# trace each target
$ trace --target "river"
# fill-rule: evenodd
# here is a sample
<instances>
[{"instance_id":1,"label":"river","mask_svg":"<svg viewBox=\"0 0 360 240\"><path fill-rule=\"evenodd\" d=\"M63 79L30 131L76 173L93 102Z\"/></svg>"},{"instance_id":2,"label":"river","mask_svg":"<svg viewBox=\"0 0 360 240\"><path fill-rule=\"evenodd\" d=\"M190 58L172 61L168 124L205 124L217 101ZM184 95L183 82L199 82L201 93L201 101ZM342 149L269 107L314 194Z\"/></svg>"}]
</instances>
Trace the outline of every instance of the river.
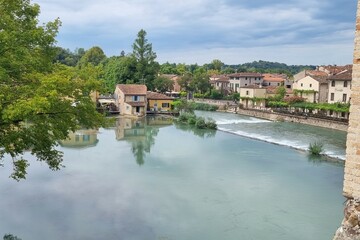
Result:
<instances>
[{"instance_id":1,"label":"river","mask_svg":"<svg viewBox=\"0 0 360 240\"><path fill-rule=\"evenodd\" d=\"M8 178L11 173L11 167L6 159L4 167L0 168L0 237L9 232L24 240L50 239L55 240L66 239L185 240L236 240L240 239L249 240L330 240L341 221L344 198L342 196L343 164L309 158L306 152L283 146L263 142L258 139L285 145L295 143L298 148L305 148L311 140L326 140L326 151L337 156L343 155L344 133L330 130L286 123L277 123L230 114L197 112L198 115L211 116L218 122L221 131L198 130L179 124L173 125L168 118L149 118L143 121L120 118L112 128L95 130L84 130L73 134L69 140L61 143L59 149L63 151L65 168L55 172L50 171L44 163L31 161L26 180L18 182ZM33 158L27 153L26 158Z\"/></svg>"}]
</instances>

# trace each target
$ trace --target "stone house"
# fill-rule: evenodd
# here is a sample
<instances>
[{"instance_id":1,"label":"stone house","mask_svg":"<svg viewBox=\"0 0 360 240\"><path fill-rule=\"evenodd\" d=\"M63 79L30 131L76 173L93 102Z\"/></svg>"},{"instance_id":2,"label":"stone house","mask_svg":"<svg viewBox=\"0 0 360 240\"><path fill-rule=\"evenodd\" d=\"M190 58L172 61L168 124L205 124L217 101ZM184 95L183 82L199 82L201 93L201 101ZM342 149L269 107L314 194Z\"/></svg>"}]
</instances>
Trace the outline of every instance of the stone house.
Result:
<instances>
[{"instance_id":1,"label":"stone house","mask_svg":"<svg viewBox=\"0 0 360 240\"><path fill-rule=\"evenodd\" d=\"M147 110L149 111L153 111L157 112L158 111L162 112L166 112L171 110L171 105L173 101L173 98L160 93L152 92L148 91L146 96L147 100Z\"/></svg>"},{"instance_id":2,"label":"stone house","mask_svg":"<svg viewBox=\"0 0 360 240\"><path fill-rule=\"evenodd\" d=\"M252 85L248 86L245 86L240 88L240 104L242 104L244 108L261 108L265 107L266 89L260 85Z\"/></svg>"},{"instance_id":3,"label":"stone house","mask_svg":"<svg viewBox=\"0 0 360 240\"><path fill-rule=\"evenodd\" d=\"M215 75L210 77L210 85L215 89L219 91L224 94L226 94L230 92L230 84L229 77L225 75Z\"/></svg>"},{"instance_id":4,"label":"stone house","mask_svg":"<svg viewBox=\"0 0 360 240\"><path fill-rule=\"evenodd\" d=\"M328 82L327 80L328 74L324 72L315 70L305 70L295 75L294 74L294 79L293 88L294 94L296 93L300 96L304 98L309 102L327 102L328 90Z\"/></svg>"},{"instance_id":5,"label":"stone house","mask_svg":"<svg viewBox=\"0 0 360 240\"><path fill-rule=\"evenodd\" d=\"M232 74L228 74L230 86L231 91L236 92L240 92L240 88L243 87L253 85L258 85L258 86L262 85L263 81L263 77L262 74L258 73L236 73Z\"/></svg>"},{"instance_id":6,"label":"stone house","mask_svg":"<svg viewBox=\"0 0 360 240\"><path fill-rule=\"evenodd\" d=\"M262 85L265 86L271 86L275 87L280 86L285 86L285 83L287 79L287 76L283 74L263 74L263 81Z\"/></svg>"},{"instance_id":7,"label":"stone house","mask_svg":"<svg viewBox=\"0 0 360 240\"><path fill-rule=\"evenodd\" d=\"M147 88L145 85L131 84L117 84L114 95L115 99L115 103L119 110L121 115L140 116L146 116L146 98Z\"/></svg>"},{"instance_id":8,"label":"stone house","mask_svg":"<svg viewBox=\"0 0 360 240\"><path fill-rule=\"evenodd\" d=\"M353 69L347 69L334 75L328 77L329 83L328 82L329 87L328 96L328 102L331 103L341 102L342 103L349 103L350 99L351 90L352 70Z\"/></svg>"}]
</instances>

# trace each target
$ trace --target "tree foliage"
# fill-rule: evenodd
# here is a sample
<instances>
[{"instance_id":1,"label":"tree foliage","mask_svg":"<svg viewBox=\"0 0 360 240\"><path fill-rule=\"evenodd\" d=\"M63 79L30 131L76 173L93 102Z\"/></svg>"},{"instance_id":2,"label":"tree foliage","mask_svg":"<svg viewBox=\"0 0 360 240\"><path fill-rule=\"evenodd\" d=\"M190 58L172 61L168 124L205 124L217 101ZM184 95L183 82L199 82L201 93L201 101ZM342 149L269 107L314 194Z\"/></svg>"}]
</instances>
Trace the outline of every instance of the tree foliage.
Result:
<instances>
[{"instance_id":1,"label":"tree foliage","mask_svg":"<svg viewBox=\"0 0 360 240\"><path fill-rule=\"evenodd\" d=\"M159 75L161 76L156 77L154 81L154 88L158 91L162 93L164 93L173 89L174 84L173 80L172 80L167 77L163 76Z\"/></svg>"},{"instance_id":2,"label":"tree foliage","mask_svg":"<svg viewBox=\"0 0 360 240\"><path fill-rule=\"evenodd\" d=\"M100 63L106 59L106 55L105 54L101 48L97 46L94 46L85 52L85 53L81 58L79 61L78 65L80 68L85 66L89 64L91 64L95 66L99 65Z\"/></svg>"},{"instance_id":3,"label":"tree foliage","mask_svg":"<svg viewBox=\"0 0 360 240\"><path fill-rule=\"evenodd\" d=\"M152 44L148 42L146 36L147 34L145 30L141 29L138 33L136 38L132 46L133 50L133 55L137 61L136 70L137 68L136 77L140 83L146 84L149 90L153 89L153 81L160 67L158 63L155 61L156 57L156 53L152 49Z\"/></svg>"},{"instance_id":4,"label":"tree foliage","mask_svg":"<svg viewBox=\"0 0 360 240\"><path fill-rule=\"evenodd\" d=\"M91 71L86 74L76 69L60 65L53 65L55 37L60 24L59 19L42 26L38 26L38 16L41 8L36 4L31 5L29 0L0 0L1 19L0 24L0 81L0 161L11 159L14 171L12 177L18 180L24 178L29 161L22 157L25 151L29 151L40 161L46 162L51 170L58 170L62 165L62 153L55 149L58 140L67 138L69 132L77 129L80 125L84 127L97 127L102 121L102 117L96 113L95 108L89 96L90 92L101 87Z\"/></svg>"}]
</instances>

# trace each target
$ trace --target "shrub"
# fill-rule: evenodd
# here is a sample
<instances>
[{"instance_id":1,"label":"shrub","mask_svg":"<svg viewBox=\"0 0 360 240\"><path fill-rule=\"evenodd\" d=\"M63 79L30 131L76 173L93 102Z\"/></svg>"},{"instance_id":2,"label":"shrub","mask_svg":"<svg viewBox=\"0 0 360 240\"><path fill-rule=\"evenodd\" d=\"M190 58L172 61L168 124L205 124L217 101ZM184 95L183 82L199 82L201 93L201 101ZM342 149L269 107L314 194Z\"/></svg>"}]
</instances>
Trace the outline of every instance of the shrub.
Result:
<instances>
[{"instance_id":1,"label":"shrub","mask_svg":"<svg viewBox=\"0 0 360 240\"><path fill-rule=\"evenodd\" d=\"M208 119L208 121L206 123L206 128L211 129L217 129L217 125L215 121L212 119Z\"/></svg>"},{"instance_id":2,"label":"shrub","mask_svg":"<svg viewBox=\"0 0 360 240\"><path fill-rule=\"evenodd\" d=\"M196 121L195 126L200 129L205 129L207 126L204 118L202 117L198 117Z\"/></svg>"},{"instance_id":3,"label":"shrub","mask_svg":"<svg viewBox=\"0 0 360 240\"><path fill-rule=\"evenodd\" d=\"M192 113L183 112L185 113L181 113L178 119L179 121L183 122L187 122L190 121L188 120L192 118L196 119L196 116Z\"/></svg>"},{"instance_id":4,"label":"shrub","mask_svg":"<svg viewBox=\"0 0 360 240\"><path fill-rule=\"evenodd\" d=\"M311 155L320 155L323 150L323 143L317 142L313 142L315 143L311 143L310 142L309 147L308 149Z\"/></svg>"},{"instance_id":5,"label":"shrub","mask_svg":"<svg viewBox=\"0 0 360 240\"><path fill-rule=\"evenodd\" d=\"M190 115L192 116L189 116L187 120L188 124L193 125L195 125L197 120L195 115Z\"/></svg>"}]
</instances>

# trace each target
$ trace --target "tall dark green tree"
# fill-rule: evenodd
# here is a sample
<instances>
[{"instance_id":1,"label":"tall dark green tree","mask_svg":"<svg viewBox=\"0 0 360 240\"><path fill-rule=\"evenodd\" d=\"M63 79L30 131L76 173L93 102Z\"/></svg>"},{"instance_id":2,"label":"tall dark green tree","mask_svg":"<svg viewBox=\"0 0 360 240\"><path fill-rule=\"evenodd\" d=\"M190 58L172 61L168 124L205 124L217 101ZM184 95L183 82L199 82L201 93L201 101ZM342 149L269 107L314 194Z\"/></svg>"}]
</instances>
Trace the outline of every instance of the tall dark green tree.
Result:
<instances>
[{"instance_id":1,"label":"tall dark green tree","mask_svg":"<svg viewBox=\"0 0 360 240\"><path fill-rule=\"evenodd\" d=\"M136 77L138 82L147 85L148 89L153 89L153 82L160 67L160 65L155 61L156 57L156 53L152 49L152 44L147 41L146 34L147 34L145 30L141 29L138 33L135 41L132 46L133 50L133 55L137 62L137 70Z\"/></svg>"},{"instance_id":2,"label":"tall dark green tree","mask_svg":"<svg viewBox=\"0 0 360 240\"><path fill-rule=\"evenodd\" d=\"M56 65L52 64L55 54L55 38L60 24L59 19L40 26L37 19L41 8L36 4L30 4L30 0L0 0L0 11L1 15L0 30L0 165L12 164L13 168L12 177L16 179L25 178L29 160L22 157L25 151L29 151L40 161L46 162L51 170L58 170L62 165L62 153L55 149L58 140L66 138L70 131L76 130L79 126L88 127L98 127L103 118L96 111L94 104L88 94L99 87L99 82L92 76L88 74L82 74L73 68L62 65Z\"/></svg>"},{"instance_id":3,"label":"tall dark green tree","mask_svg":"<svg viewBox=\"0 0 360 240\"><path fill-rule=\"evenodd\" d=\"M97 46L94 46L85 52L85 53L81 58L79 61L78 65L80 68L86 66L87 64L91 64L95 66L99 65L102 62L106 59L106 55L105 54L101 48Z\"/></svg>"}]
</instances>

